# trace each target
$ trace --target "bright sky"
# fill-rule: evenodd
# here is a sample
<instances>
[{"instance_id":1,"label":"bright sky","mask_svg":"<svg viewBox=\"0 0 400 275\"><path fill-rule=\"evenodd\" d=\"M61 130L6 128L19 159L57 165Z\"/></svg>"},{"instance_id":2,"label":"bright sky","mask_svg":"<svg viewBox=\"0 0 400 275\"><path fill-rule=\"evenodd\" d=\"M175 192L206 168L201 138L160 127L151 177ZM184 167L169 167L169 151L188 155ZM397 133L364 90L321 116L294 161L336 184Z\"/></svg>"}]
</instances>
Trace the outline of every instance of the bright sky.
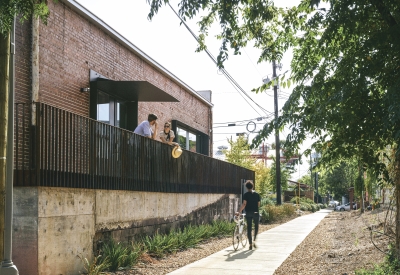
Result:
<instances>
[{"instance_id":1,"label":"bright sky","mask_svg":"<svg viewBox=\"0 0 400 275\"><path fill-rule=\"evenodd\" d=\"M264 112L233 86L222 73L218 71L214 63L205 52L196 53L197 42L187 29L183 26L178 18L169 6L162 7L157 15L150 22L147 18L150 8L145 0L115 0L111 2L107 0L76 0L148 55L195 90L211 90L212 94L214 129L213 127L214 151L220 145L228 145L227 138L236 138L236 133L247 132L246 125L250 120L256 123L266 122L273 118L274 106L272 89L262 94L256 94L250 91L262 84L262 79L267 76L272 77L272 63L257 64L259 51L250 46L243 50L240 56L231 55L225 65L226 70L254 101L269 112ZM216 24L215 32L205 41L209 50L216 58L219 50L220 42L214 37L219 29ZM282 107L291 91L281 88L279 94L278 107ZM281 63L283 66L281 71L277 71L278 75L289 69L291 56L288 54ZM302 165L292 178L297 178L308 172L308 165ZM280 6L293 6L300 0L278 1ZM197 21L186 22L194 33L198 34ZM178 1L171 0L171 6L178 12ZM221 127L242 120L241 126ZM271 136L266 143L274 143L275 136ZM286 139L286 132L280 133L280 139ZM263 124L257 124L255 132L259 130ZM250 132L249 139L254 138L256 134ZM269 117L260 121L256 121L260 117ZM305 150L311 143L304 145Z\"/></svg>"}]
</instances>

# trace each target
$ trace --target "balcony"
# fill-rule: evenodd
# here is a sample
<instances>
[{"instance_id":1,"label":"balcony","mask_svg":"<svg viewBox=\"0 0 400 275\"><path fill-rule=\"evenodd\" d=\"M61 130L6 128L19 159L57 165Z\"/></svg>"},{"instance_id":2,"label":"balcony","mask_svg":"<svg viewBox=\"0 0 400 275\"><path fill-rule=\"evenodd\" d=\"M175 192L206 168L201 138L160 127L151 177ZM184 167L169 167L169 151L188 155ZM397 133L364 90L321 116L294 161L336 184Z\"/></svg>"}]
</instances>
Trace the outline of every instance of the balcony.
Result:
<instances>
[{"instance_id":1,"label":"balcony","mask_svg":"<svg viewBox=\"0 0 400 275\"><path fill-rule=\"evenodd\" d=\"M182 193L212 193L241 194L241 179L249 179L254 180L255 176L253 171L222 161L199 154L184 150L181 156L177 159L173 158L171 154L173 147L154 140L137 135L132 132L41 103L26 104L18 102L15 107L15 133L14 186L38 186L140 191ZM32 109L36 111L34 118L37 126L31 126L32 114Z\"/></svg>"}]
</instances>

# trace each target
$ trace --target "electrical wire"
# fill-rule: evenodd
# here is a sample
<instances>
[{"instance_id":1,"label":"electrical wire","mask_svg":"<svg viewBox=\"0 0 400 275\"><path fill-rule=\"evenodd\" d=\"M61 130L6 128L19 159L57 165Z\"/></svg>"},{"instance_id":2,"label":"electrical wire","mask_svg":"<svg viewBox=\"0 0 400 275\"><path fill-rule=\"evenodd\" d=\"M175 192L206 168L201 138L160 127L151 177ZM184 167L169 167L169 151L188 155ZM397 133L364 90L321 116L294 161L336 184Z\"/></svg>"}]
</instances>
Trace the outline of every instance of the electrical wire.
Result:
<instances>
[{"instance_id":1,"label":"electrical wire","mask_svg":"<svg viewBox=\"0 0 400 275\"><path fill-rule=\"evenodd\" d=\"M231 76L224 68L220 69L220 70L234 87L239 93L242 97L257 114L261 115L246 99L241 93L242 93L248 97L253 103L265 113L267 114L271 114L273 112L270 112L261 106L252 99L247 93ZM176 15L196 40L199 43L199 39L193 32L186 23L173 8L170 4L171 3L167 3ZM217 61L213 55L207 50L209 49L205 49L205 51L215 64L216 65L218 65Z\"/></svg>"},{"instance_id":2,"label":"electrical wire","mask_svg":"<svg viewBox=\"0 0 400 275\"><path fill-rule=\"evenodd\" d=\"M255 65L254 62L253 62L245 49L244 47L243 50L250 61L250 62L253 66L260 76L262 79L262 76L258 69Z\"/></svg>"},{"instance_id":3,"label":"electrical wire","mask_svg":"<svg viewBox=\"0 0 400 275\"><path fill-rule=\"evenodd\" d=\"M245 126L245 124L239 124L241 125L236 125L230 126L228 125L214 126L213 129L217 128L232 127ZM270 122L271 121L264 123L254 123L257 125L264 125Z\"/></svg>"},{"instance_id":4,"label":"electrical wire","mask_svg":"<svg viewBox=\"0 0 400 275\"><path fill-rule=\"evenodd\" d=\"M214 125L217 124L224 124L237 123L250 121L260 119L258 118L254 118L252 119L248 119L239 121L223 122L213 123ZM266 117L262 117L262 119L266 119L270 117L272 115Z\"/></svg>"}]
</instances>

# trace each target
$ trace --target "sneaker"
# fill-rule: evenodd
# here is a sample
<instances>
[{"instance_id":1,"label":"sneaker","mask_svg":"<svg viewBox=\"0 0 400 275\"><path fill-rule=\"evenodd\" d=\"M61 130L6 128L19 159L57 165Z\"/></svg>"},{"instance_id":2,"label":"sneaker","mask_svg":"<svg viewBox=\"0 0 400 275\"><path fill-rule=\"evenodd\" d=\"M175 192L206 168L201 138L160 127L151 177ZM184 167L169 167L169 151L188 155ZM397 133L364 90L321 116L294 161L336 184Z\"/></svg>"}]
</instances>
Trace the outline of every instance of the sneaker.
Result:
<instances>
[{"instance_id":1,"label":"sneaker","mask_svg":"<svg viewBox=\"0 0 400 275\"><path fill-rule=\"evenodd\" d=\"M254 241L252 245L255 247L253 248L257 248L256 243Z\"/></svg>"},{"instance_id":2,"label":"sneaker","mask_svg":"<svg viewBox=\"0 0 400 275\"><path fill-rule=\"evenodd\" d=\"M249 245L249 250L252 250L252 244Z\"/></svg>"}]
</instances>

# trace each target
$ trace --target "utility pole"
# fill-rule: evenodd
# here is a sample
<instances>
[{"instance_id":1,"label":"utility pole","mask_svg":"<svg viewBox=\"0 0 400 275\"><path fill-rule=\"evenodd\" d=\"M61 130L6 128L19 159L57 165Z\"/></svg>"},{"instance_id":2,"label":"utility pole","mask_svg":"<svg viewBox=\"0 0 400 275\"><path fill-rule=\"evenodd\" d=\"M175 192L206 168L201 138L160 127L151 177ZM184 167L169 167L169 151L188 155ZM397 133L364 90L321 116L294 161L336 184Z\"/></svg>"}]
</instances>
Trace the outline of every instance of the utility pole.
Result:
<instances>
[{"instance_id":1,"label":"utility pole","mask_svg":"<svg viewBox=\"0 0 400 275\"><path fill-rule=\"evenodd\" d=\"M315 182L316 198L316 203L319 203L319 199L318 186L318 172L315 172Z\"/></svg>"},{"instance_id":2,"label":"utility pole","mask_svg":"<svg viewBox=\"0 0 400 275\"><path fill-rule=\"evenodd\" d=\"M273 60L273 70L274 92L274 98L275 120L275 133L276 155L276 185L277 199L276 203L277 205L281 205L282 204L281 199L281 179L280 158L280 142L279 137L278 116L278 97L277 92L278 86L277 88L278 83L276 71L276 62L277 61Z\"/></svg>"},{"instance_id":3,"label":"utility pole","mask_svg":"<svg viewBox=\"0 0 400 275\"><path fill-rule=\"evenodd\" d=\"M4 246L5 206L6 184L6 154L7 138L8 104L9 82L9 77L10 45L10 32L6 35L0 35L0 104L0 258L3 259L4 254Z\"/></svg>"},{"instance_id":4,"label":"utility pole","mask_svg":"<svg viewBox=\"0 0 400 275\"><path fill-rule=\"evenodd\" d=\"M313 185L313 181L312 170L313 166L312 159L312 154L310 154L310 188L312 192ZM313 193L313 198L314 198L314 194ZM312 200L315 201L314 199Z\"/></svg>"},{"instance_id":5,"label":"utility pole","mask_svg":"<svg viewBox=\"0 0 400 275\"><path fill-rule=\"evenodd\" d=\"M12 261L12 232L13 210L13 177L14 169L13 165L14 159L14 117L15 73L15 26L16 20L15 16L10 34L10 52L9 73L8 106L8 124L4 131L7 131L6 166L6 185L5 208L5 212L4 253L0 268L0 275L18 275L19 273L17 268Z\"/></svg>"}]
</instances>

